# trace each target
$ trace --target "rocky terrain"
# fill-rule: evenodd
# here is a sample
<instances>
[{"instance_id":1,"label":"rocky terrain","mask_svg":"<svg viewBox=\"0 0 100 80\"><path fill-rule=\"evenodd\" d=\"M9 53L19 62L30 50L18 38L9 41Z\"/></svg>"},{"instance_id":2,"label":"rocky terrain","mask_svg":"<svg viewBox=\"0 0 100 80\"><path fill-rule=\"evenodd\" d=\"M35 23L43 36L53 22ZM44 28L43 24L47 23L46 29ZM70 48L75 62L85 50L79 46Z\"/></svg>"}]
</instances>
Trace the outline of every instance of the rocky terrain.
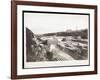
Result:
<instances>
[{"instance_id":1,"label":"rocky terrain","mask_svg":"<svg viewBox=\"0 0 100 80\"><path fill-rule=\"evenodd\" d=\"M88 59L88 33L87 29L74 31L68 31L60 32L50 33L39 35L35 34L30 30L27 28L26 29L26 52L27 58L26 56L27 62L28 62L49 61L57 61L72 60L84 60Z\"/></svg>"}]
</instances>

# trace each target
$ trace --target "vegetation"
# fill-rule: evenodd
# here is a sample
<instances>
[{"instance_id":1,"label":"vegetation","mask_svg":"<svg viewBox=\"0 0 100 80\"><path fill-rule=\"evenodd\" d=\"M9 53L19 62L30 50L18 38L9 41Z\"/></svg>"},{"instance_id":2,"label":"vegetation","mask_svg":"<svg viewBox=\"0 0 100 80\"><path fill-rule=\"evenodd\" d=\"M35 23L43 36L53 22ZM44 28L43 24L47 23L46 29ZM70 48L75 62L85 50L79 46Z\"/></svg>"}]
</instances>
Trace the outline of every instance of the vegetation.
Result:
<instances>
[{"instance_id":1,"label":"vegetation","mask_svg":"<svg viewBox=\"0 0 100 80\"><path fill-rule=\"evenodd\" d=\"M52 35L61 36L73 36L74 37L81 36L81 38L86 39L88 38L88 30L86 29L82 30L80 30L68 32L58 32L54 33L42 34L45 36L54 36Z\"/></svg>"}]
</instances>

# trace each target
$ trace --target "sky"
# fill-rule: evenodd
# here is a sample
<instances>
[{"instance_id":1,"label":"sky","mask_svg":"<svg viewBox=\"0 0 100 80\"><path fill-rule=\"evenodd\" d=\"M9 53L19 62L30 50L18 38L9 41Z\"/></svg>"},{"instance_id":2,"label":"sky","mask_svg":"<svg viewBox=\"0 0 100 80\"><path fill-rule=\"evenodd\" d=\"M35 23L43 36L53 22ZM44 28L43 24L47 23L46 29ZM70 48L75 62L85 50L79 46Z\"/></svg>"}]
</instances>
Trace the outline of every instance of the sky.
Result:
<instances>
[{"instance_id":1,"label":"sky","mask_svg":"<svg viewBox=\"0 0 100 80\"><path fill-rule=\"evenodd\" d=\"M59 32L69 30L77 30L84 29L88 28L89 24L88 26L89 21L88 23L88 17L89 19L88 15L79 15L73 14L75 15L69 14L54 14L40 13L24 13L24 27L27 27L33 31L33 33L38 34L42 34L55 32Z\"/></svg>"}]
</instances>

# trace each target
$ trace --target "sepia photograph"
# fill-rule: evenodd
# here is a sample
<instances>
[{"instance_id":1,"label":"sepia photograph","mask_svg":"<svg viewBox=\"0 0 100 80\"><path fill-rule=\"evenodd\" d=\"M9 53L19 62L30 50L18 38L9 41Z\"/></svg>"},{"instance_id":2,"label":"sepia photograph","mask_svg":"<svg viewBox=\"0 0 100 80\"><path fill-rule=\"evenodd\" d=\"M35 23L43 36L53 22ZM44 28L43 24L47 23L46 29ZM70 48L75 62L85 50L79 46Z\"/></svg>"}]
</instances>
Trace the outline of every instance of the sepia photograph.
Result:
<instances>
[{"instance_id":1,"label":"sepia photograph","mask_svg":"<svg viewBox=\"0 0 100 80\"><path fill-rule=\"evenodd\" d=\"M78 75L82 75L97 74L97 6L95 5L70 4L62 3L52 3L42 2L22 1L12 1L11 6L11 78L14 79L38 78L48 77L69 76Z\"/></svg>"},{"instance_id":2,"label":"sepia photograph","mask_svg":"<svg viewBox=\"0 0 100 80\"><path fill-rule=\"evenodd\" d=\"M53 61L63 61L80 60L88 60L89 52L88 48L89 48L88 44L89 36L88 38L89 28L89 14L75 13L66 13L48 12L30 11L23 11L24 19L24 32L25 30L24 34L26 34L24 39L26 40L26 46L25 44L26 50L26 62L36 62Z\"/></svg>"}]
</instances>

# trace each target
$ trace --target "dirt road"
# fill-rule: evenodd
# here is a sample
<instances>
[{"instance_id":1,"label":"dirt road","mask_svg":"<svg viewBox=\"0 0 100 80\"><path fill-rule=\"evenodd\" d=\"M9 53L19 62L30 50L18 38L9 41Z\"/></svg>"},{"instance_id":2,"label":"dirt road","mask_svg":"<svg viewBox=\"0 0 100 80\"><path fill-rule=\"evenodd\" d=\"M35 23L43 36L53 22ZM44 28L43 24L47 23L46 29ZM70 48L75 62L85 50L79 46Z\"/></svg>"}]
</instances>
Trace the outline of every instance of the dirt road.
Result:
<instances>
[{"instance_id":1,"label":"dirt road","mask_svg":"<svg viewBox=\"0 0 100 80\"><path fill-rule=\"evenodd\" d=\"M63 51L58 48L54 45L52 50L53 52L53 54L54 58L55 58L60 61L69 60L74 60L74 58L73 58L69 55Z\"/></svg>"}]
</instances>

